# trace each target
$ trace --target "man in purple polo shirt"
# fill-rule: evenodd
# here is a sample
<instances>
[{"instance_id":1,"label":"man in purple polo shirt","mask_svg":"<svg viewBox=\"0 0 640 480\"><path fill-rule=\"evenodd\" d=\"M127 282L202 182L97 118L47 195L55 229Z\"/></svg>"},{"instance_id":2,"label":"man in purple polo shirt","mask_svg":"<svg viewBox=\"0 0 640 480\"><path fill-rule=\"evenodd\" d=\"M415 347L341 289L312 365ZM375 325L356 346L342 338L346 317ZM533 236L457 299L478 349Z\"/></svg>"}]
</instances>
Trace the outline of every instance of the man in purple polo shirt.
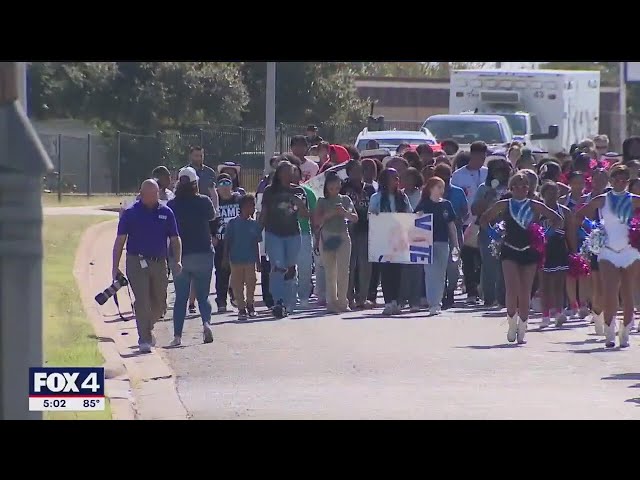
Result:
<instances>
[{"instance_id":1,"label":"man in purple polo shirt","mask_svg":"<svg viewBox=\"0 0 640 480\"><path fill-rule=\"evenodd\" d=\"M182 250L175 217L172 210L159 202L159 186L155 180L149 179L142 183L139 199L123 212L119 222L117 234L113 249L113 257L112 278L117 278L122 253L126 241L126 273L135 297L134 308L139 339L138 344L141 353L150 353L155 343L153 332L154 325L162 316L166 307L168 279L167 266L167 239L169 239L175 261L172 266L174 275L179 275L182 269L181 258Z\"/></svg>"}]
</instances>

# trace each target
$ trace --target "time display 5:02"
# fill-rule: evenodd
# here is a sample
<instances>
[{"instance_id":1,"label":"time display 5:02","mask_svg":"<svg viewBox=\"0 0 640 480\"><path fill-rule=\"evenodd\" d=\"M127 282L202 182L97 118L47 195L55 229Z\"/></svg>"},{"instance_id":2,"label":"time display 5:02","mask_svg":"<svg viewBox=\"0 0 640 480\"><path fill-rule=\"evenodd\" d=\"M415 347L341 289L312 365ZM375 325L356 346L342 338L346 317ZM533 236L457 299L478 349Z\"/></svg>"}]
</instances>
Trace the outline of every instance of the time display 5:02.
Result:
<instances>
[{"instance_id":1,"label":"time display 5:02","mask_svg":"<svg viewBox=\"0 0 640 480\"><path fill-rule=\"evenodd\" d=\"M66 408L66 400L64 399L57 399L53 400L44 400L43 403L43 407L46 408Z\"/></svg>"}]
</instances>

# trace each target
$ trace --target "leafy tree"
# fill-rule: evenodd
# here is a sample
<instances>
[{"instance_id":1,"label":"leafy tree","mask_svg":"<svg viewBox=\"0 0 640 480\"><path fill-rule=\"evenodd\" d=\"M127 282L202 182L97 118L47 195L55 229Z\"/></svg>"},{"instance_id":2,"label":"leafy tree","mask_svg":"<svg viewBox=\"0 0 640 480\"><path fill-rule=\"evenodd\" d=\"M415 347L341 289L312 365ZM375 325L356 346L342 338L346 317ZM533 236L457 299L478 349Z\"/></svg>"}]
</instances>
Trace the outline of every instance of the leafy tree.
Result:
<instances>
[{"instance_id":1,"label":"leafy tree","mask_svg":"<svg viewBox=\"0 0 640 480\"><path fill-rule=\"evenodd\" d=\"M353 81L355 70L346 62L278 62L276 73L276 116L278 122L289 123L299 123L331 121L338 122L363 119L366 115L367 104L358 97ZM247 123L263 126L265 115L266 74L266 64L262 62L247 62L242 64L241 70L249 93L250 100L242 119Z\"/></svg>"},{"instance_id":2,"label":"leafy tree","mask_svg":"<svg viewBox=\"0 0 640 480\"><path fill-rule=\"evenodd\" d=\"M121 62L65 63L43 62L32 64L29 72L31 88L32 113L38 118L78 118L88 121L99 121L106 125L134 132L151 132L163 129L177 128L196 123L237 123L249 99L237 64L220 62Z\"/></svg>"}]
</instances>

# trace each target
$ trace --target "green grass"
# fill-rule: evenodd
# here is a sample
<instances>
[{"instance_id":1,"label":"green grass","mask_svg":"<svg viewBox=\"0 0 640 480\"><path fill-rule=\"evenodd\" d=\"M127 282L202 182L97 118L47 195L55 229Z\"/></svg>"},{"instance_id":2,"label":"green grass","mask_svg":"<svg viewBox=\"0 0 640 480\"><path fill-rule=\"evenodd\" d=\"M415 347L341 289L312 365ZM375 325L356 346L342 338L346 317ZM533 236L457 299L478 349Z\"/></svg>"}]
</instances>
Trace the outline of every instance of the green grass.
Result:
<instances>
[{"instance_id":1,"label":"green grass","mask_svg":"<svg viewBox=\"0 0 640 480\"><path fill-rule=\"evenodd\" d=\"M62 197L62 202L58 202L58 197L56 193L42 193L42 201L43 207L69 207L92 206L100 206L117 207L124 200L134 198L136 194L125 194L120 196L112 195L93 195L89 197L85 195L77 194L64 194Z\"/></svg>"},{"instance_id":2,"label":"green grass","mask_svg":"<svg viewBox=\"0 0 640 480\"><path fill-rule=\"evenodd\" d=\"M47 366L72 366L83 367L100 366L105 362L98 349L98 340L92 337L94 333L92 326L83 309L73 272L75 254L82 234L91 225L104 221L104 218L89 216L45 216L43 232L44 246L44 356ZM112 418L108 401L104 411L88 412L45 412L45 419L58 420L107 420Z\"/></svg>"}]
</instances>

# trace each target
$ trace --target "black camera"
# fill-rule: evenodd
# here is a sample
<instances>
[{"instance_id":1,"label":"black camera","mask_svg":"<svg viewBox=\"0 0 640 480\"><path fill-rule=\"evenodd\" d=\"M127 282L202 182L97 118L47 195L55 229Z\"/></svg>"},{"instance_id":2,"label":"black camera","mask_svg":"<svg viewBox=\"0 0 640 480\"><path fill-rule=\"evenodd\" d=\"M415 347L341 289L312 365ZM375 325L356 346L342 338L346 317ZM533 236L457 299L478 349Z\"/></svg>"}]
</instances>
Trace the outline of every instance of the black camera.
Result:
<instances>
[{"instance_id":1,"label":"black camera","mask_svg":"<svg viewBox=\"0 0 640 480\"><path fill-rule=\"evenodd\" d=\"M128 285L129 283L125 276L119 271L117 276L113 283L106 289L102 292L95 296L95 301L100 305L104 305L113 295L117 293L119 289L123 287Z\"/></svg>"}]
</instances>

